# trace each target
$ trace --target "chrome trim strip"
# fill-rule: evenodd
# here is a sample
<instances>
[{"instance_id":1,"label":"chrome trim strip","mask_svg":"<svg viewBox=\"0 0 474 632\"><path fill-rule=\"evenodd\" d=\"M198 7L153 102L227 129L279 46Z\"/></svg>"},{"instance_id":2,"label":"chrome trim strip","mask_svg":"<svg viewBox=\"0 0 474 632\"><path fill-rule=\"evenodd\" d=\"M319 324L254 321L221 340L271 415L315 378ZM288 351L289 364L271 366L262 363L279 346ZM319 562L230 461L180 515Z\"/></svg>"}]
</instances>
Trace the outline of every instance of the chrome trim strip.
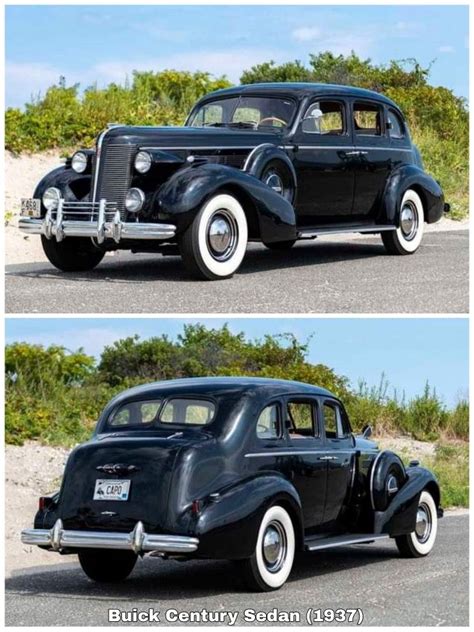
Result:
<instances>
[{"instance_id":1,"label":"chrome trim strip","mask_svg":"<svg viewBox=\"0 0 474 632\"><path fill-rule=\"evenodd\" d=\"M366 535L359 537L355 537L346 541L324 543L311 545L307 545L306 548L309 551L319 550L323 549L332 548L354 544L366 543L370 542L390 538L389 534L375 534L371 535Z\"/></svg>"},{"instance_id":2,"label":"chrome trim strip","mask_svg":"<svg viewBox=\"0 0 474 632\"><path fill-rule=\"evenodd\" d=\"M265 457L274 456L291 456L303 454L310 454L317 455L323 452L327 451L322 449L320 450L291 450L271 451L265 452L245 453L245 458Z\"/></svg>"},{"instance_id":3,"label":"chrome trim strip","mask_svg":"<svg viewBox=\"0 0 474 632\"><path fill-rule=\"evenodd\" d=\"M250 161L256 151L263 147L269 146L270 147L276 147L278 146L271 144L273 143L266 142L268 143L260 143L262 144L256 146L248 155L245 161L244 165L242 169L243 171L247 171Z\"/></svg>"},{"instance_id":4,"label":"chrome trim strip","mask_svg":"<svg viewBox=\"0 0 474 632\"><path fill-rule=\"evenodd\" d=\"M359 226L341 227L314 229L303 230L298 232L298 238L308 238L333 234L356 233L374 233L397 230L397 227L393 225L374 225L370 226Z\"/></svg>"},{"instance_id":5,"label":"chrome trim strip","mask_svg":"<svg viewBox=\"0 0 474 632\"><path fill-rule=\"evenodd\" d=\"M377 455L372 464L372 468L371 470L369 488L371 504L372 509L375 511L375 505L373 493L373 484L375 473L376 466L378 461L381 457L384 451L380 451Z\"/></svg>"},{"instance_id":6,"label":"chrome trim strip","mask_svg":"<svg viewBox=\"0 0 474 632\"><path fill-rule=\"evenodd\" d=\"M245 146L219 146L215 145L211 146L195 146L187 145L189 146L158 147L154 147L150 146L142 147L140 145L140 150L146 151L161 150L165 151L178 150L186 150L190 151L201 150L210 150L233 149L246 149L246 150L255 148L255 145Z\"/></svg>"},{"instance_id":7,"label":"chrome trim strip","mask_svg":"<svg viewBox=\"0 0 474 632\"><path fill-rule=\"evenodd\" d=\"M198 548L199 542L198 538L185 536L150 534L146 533L142 522L138 521L131 533L64 530L62 521L58 519L52 529L26 529L21 532L21 542L25 544L51 547L56 552L66 548L103 548L107 549L132 550L136 553L155 551L167 553L192 553Z\"/></svg>"},{"instance_id":8,"label":"chrome trim strip","mask_svg":"<svg viewBox=\"0 0 474 632\"><path fill-rule=\"evenodd\" d=\"M412 149L405 148L383 147L372 146L338 145L331 146L329 145L319 145L321 146L313 145L302 145L294 144L292 145L284 145L284 149L315 149L319 150L330 149L338 149L343 150L347 149L354 150L372 150L395 151L412 153Z\"/></svg>"}]
</instances>

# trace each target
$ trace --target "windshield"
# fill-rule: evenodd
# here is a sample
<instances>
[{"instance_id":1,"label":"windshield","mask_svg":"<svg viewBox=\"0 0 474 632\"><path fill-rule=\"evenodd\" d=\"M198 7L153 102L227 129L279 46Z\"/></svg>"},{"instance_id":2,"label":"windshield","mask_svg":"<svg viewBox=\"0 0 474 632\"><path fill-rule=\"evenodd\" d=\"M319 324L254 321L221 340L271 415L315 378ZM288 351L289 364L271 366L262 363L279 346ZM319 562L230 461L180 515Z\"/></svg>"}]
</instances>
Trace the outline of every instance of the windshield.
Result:
<instances>
[{"instance_id":1,"label":"windshield","mask_svg":"<svg viewBox=\"0 0 474 632\"><path fill-rule=\"evenodd\" d=\"M168 400L163 405L163 400L145 400L129 402L120 406L111 413L107 420L107 425L119 429L154 427L167 424L200 426L210 424L215 414L215 404L210 401L187 398L173 398Z\"/></svg>"},{"instance_id":2,"label":"windshield","mask_svg":"<svg viewBox=\"0 0 474 632\"><path fill-rule=\"evenodd\" d=\"M246 129L255 129L260 128L280 130L288 127L292 122L296 108L296 103L292 99L272 97L241 96L221 99L203 104L192 116L189 125L195 127L230 127Z\"/></svg>"}]
</instances>

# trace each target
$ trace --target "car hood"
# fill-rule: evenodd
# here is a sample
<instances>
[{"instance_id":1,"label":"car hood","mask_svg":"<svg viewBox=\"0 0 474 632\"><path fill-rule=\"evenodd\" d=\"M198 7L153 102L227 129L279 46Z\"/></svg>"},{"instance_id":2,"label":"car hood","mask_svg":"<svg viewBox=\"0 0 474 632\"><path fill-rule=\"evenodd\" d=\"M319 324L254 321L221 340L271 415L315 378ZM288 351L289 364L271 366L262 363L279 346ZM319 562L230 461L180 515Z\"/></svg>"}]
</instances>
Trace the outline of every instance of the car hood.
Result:
<instances>
[{"instance_id":1,"label":"car hood","mask_svg":"<svg viewBox=\"0 0 474 632\"><path fill-rule=\"evenodd\" d=\"M121 143L135 145L139 147L174 148L190 149L197 148L250 148L264 143L281 144L282 132L221 128L169 127L114 126L104 131L99 137L101 143Z\"/></svg>"}]
</instances>

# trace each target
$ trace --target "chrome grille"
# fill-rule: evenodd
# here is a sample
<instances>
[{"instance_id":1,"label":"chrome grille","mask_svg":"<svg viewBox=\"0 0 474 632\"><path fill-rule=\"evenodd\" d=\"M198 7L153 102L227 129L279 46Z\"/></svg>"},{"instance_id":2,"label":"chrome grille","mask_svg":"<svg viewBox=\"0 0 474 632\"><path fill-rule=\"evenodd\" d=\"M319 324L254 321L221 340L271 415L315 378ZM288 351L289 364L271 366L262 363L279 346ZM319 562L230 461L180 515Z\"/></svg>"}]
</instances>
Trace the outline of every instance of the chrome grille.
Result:
<instances>
[{"instance_id":1,"label":"chrome grille","mask_svg":"<svg viewBox=\"0 0 474 632\"><path fill-rule=\"evenodd\" d=\"M136 147L132 145L114 144L105 144L102 148L100 159L96 168L99 168L97 189L94 202L98 202L102 199L106 199L108 203L115 203L122 220L126 219L125 200L125 196L130 184L131 178L132 160L136 150Z\"/></svg>"}]
</instances>

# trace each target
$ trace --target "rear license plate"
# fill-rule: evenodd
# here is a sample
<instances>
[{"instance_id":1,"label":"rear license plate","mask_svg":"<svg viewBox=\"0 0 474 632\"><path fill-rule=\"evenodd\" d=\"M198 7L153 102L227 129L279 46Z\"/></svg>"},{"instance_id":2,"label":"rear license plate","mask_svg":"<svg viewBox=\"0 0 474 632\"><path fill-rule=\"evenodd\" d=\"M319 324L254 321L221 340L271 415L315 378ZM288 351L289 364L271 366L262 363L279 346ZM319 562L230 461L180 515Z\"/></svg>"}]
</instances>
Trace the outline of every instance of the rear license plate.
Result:
<instances>
[{"instance_id":1,"label":"rear license plate","mask_svg":"<svg viewBox=\"0 0 474 632\"><path fill-rule=\"evenodd\" d=\"M30 198L26 199L24 197L21 201L21 216L36 218L41 218L41 199Z\"/></svg>"},{"instance_id":2,"label":"rear license plate","mask_svg":"<svg viewBox=\"0 0 474 632\"><path fill-rule=\"evenodd\" d=\"M128 500L131 480L113 480L97 479L96 481L93 499L96 500L111 500L124 501Z\"/></svg>"}]
</instances>

